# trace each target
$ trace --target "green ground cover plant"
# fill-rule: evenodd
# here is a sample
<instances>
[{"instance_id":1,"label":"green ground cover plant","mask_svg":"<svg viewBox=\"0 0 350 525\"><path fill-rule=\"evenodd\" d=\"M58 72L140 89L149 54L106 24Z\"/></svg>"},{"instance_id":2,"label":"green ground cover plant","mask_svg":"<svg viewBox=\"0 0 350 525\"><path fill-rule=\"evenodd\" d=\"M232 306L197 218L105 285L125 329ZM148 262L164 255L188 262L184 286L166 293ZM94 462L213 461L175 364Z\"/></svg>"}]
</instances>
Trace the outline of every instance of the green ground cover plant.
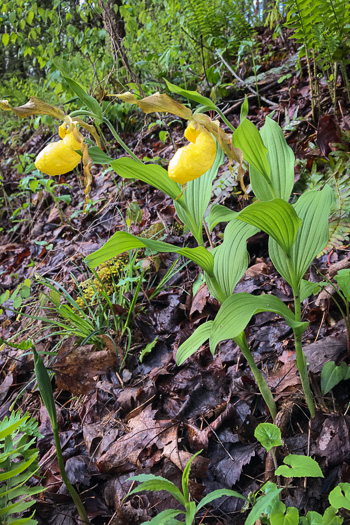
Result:
<instances>
[{"instance_id":1,"label":"green ground cover plant","mask_svg":"<svg viewBox=\"0 0 350 525\"><path fill-rule=\"evenodd\" d=\"M0 521L1 525L36 525L38 522L34 519L35 511L27 518L19 518L18 515L29 509L35 504L35 499L31 497L44 491L41 486L35 487L31 487L27 485L28 480L37 473L39 469L38 460L39 451L35 448L34 443L37 437L42 437L37 428L38 424L34 419L30 419L27 413L21 416L20 411L13 411L9 417L4 417L0 423Z\"/></svg>"}]
</instances>

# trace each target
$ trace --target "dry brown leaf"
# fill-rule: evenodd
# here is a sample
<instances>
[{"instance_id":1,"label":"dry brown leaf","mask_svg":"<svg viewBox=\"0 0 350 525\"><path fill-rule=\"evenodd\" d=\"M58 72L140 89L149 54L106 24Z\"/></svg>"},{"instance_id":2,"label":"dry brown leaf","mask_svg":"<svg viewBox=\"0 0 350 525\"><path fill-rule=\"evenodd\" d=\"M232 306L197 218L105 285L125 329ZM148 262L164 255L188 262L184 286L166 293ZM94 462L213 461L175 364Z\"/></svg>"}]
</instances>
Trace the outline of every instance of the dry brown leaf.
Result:
<instances>
[{"instance_id":1,"label":"dry brown leaf","mask_svg":"<svg viewBox=\"0 0 350 525\"><path fill-rule=\"evenodd\" d=\"M117 367L117 360L115 352L107 348L103 350L95 350L94 345L89 345L74 347L74 338L69 338L66 342L62 344L57 356L56 361L52 367L56 375L55 376L57 387L62 390L66 390L74 394L84 394L88 393L96 388L96 382L95 377L114 369Z\"/></svg>"}]
</instances>

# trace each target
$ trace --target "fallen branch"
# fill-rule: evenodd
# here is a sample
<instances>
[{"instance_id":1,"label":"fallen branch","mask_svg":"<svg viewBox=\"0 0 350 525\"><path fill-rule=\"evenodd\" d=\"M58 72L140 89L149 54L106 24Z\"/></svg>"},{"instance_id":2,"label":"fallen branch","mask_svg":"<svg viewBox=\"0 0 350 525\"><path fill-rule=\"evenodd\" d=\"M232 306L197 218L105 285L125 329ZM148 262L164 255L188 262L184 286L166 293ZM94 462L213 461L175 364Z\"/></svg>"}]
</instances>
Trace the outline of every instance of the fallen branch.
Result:
<instances>
[{"instance_id":1,"label":"fallen branch","mask_svg":"<svg viewBox=\"0 0 350 525\"><path fill-rule=\"evenodd\" d=\"M219 51L216 48L215 52L220 59L226 67L237 80L243 83L250 92L259 97L258 93L252 88L242 79L237 75L225 60ZM276 103L269 100L262 96L260 96L261 100L262 100L267 104L270 106L274 106L278 105Z\"/></svg>"}]
</instances>

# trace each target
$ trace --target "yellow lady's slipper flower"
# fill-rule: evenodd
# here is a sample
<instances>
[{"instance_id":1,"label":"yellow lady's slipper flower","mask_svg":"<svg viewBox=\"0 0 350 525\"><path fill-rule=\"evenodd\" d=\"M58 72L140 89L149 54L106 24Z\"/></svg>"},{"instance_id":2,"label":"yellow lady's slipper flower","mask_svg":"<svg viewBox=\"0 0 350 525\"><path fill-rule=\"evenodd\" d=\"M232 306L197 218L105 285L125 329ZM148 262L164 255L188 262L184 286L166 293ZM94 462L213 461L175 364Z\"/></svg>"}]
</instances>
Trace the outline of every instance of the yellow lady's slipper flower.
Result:
<instances>
[{"instance_id":1,"label":"yellow lady's slipper flower","mask_svg":"<svg viewBox=\"0 0 350 525\"><path fill-rule=\"evenodd\" d=\"M179 149L169 163L168 172L170 178L179 184L184 185L188 182L198 178L208 171L212 166L214 162L216 154L216 143L211 134L200 124L191 121L185 131L184 136L189 140L190 144Z\"/></svg>"},{"instance_id":2,"label":"yellow lady's slipper flower","mask_svg":"<svg viewBox=\"0 0 350 525\"><path fill-rule=\"evenodd\" d=\"M81 150L82 144L75 137L73 131L68 130L63 126L59 126L59 134L62 140L47 145L39 154L36 159L35 164L36 168L48 175L52 176L61 175L70 172L78 165L82 158L75 150Z\"/></svg>"}]
</instances>

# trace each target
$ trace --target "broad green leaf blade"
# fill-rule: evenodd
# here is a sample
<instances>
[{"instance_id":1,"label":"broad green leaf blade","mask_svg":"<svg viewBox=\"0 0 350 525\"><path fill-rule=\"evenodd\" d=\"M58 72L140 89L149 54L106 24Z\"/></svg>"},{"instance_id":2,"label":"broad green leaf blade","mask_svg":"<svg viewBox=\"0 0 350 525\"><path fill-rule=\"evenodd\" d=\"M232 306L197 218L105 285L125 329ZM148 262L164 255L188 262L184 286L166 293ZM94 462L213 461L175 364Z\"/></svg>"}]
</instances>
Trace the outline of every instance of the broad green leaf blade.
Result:
<instances>
[{"instance_id":1,"label":"broad green leaf blade","mask_svg":"<svg viewBox=\"0 0 350 525\"><path fill-rule=\"evenodd\" d=\"M91 111L92 111L101 121L103 117L102 113L102 109L100 105L96 99L87 94L85 90L79 83L72 79L68 77L64 76L64 78L68 84L70 88Z\"/></svg>"},{"instance_id":2,"label":"broad green leaf blade","mask_svg":"<svg viewBox=\"0 0 350 525\"><path fill-rule=\"evenodd\" d=\"M311 282L303 279L301 280L300 291L300 301L302 302L311 295L317 295L321 289L322 287L322 283L317 283Z\"/></svg>"},{"instance_id":3,"label":"broad green leaf blade","mask_svg":"<svg viewBox=\"0 0 350 525\"><path fill-rule=\"evenodd\" d=\"M322 515L314 511L309 511L306 516L307 517L301 517L301 524L304 525L324 525Z\"/></svg>"},{"instance_id":4,"label":"broad green leaf blade","mask_svg":"<svg viewBox=\"0 0 350 525\"><path fill-rule=\"evenodd\" d=\"M199 94L198 92L183 89L171 83L166 79L164 79L166 83L168 88L171 92L176 93L180 95L196 102L203 105L212 110L216 110L216 106L212 100Z\"/></svg>"},{"instance_id":5,"label":"broad green leaf blade","mask_svg":"<svg viewBox=\"0 0 350 525\"><path fill-rule=\"evenodd\" d=\"M332 189L326 185L322 191L310 191L302 195L294 206L294 208L298 216L303 222L297 234L296 242L292 248L289 265L286 257L283 251L273 238L269 238L269 254L277 270L294 289L298 289L301 281L306 271L313 260L327 244L329 236L328 217L334 199L334 195Z\"/></svg>"},{"instance_id":6,"label":"broad green leaf blade","mask_svg":"<svg viewBox=\"0 0 350 525\"><path fill-rule=\"evenodd\" d=\"M185 211L175 200L175 208L180 220L190 228L199 245L203 243L202 233L203 225L203 218L209 204L212 192L212 183L216 176L219 168L224 160L224 153L216 142L216 156L213 165L205 174L198 178L187 183L187 186L184 192L185 206ZM190 224L188 218L192 218ZM182 192L179 188L179 194Z\"/></svg>"},{"instance_id":7,"label":"broad green leaf blade","mask_svg":"<svg viewBox=\"0 0 350 525\"><path fill-rule=\"evenodd\" d=\"M303 221L297 215L292 205L281 199L275 199L268 202L260 202L254 203L244 209L238 214L237 219L252 225L264 231L278 243L285 254L290 254L292 247L296 241L297 233Z\"/></svg>"},{"instance_id":8,"label":"broad green leaf blade","mask_svg":"<svg viewBox=\"0 0 350 525\"><path fill-rule=\"evenodd\" d=\"M293 151L287 144L282 130L278 124L267 116L264 127L259 131L264 144L268 150L267 159L271 170L270 174L271 182L271 186L267 185L266 181L259 171L251 165L249 171L252 188L255 195L260 201L268 201L274 198L279 198L287 202L294 186L294 165L295 159Z\"/></svg>"},{"instance_id":9,"label":"broad green leaf blade","mask_svg":"<svg viewBox=\"0 0 350 525\"><path fill-rule=\"evenodd\" d=\"M163 511L156 516L150 521L145 522L144 525L166 525L170 524L170 519L174 518L180 514L184 514L184 512L178 510L168 509L164 511ZM173 521L176 523L180 523L181 522Z\"/></svg>"},{"instance_id":10,"label":"broad green leaf blade","mask_svg":"<svg viewBox=\"0 0 350 525\"><path fill-rule=\"evenodd\" d=\"M334 277L347 300L350 302L350 269L345 269L338 271L338 272L335 277Z\"/></svg>"},{"instance_id":11,"label":"broad green leaf blade","mask_svg":"<svg viewBox=\"0 0 350 525\"><path fill-rule=\"evenodd\" d=\"M234 147L238 148L242 151L244 160L248 162L250 166L253 166L264 178L267 183L270 184L270 166L267 159L267 149L264 145L259 132L252 122L245 118L241 123L233 134L232 143Z\"/></svg>"},{"instance_id":12,"label":"broad green leaf blade","mask_svg":"<svg viewBox=\"0 0 350 525\"><path fill-rule=\"evenodd\" d=\"M246 242L248 238L256 233L259 230L255 227L234 219L226 227L224 234L224 242L212 252L214 257L214 274L224 296L227 298L231 296L235 287L247 269L249 260ZM206 280L208 288L211 294L218 299L215 289L211 281L210 276L206 275Z\"/></svg>"},{"instance_id":13,"label":"broad green leaf blade","mask_svg":"<svg viewBox=\"0 0 350 525\"><path fill-rule=\"evenodd\" d=\"M183 196L179 197L181 193L179 185L170 178L167 171L160 166L153 164L144 165L128 157L123 157L111 162L110 165L119 176L129 179L132 178L136 178L160 190L178 202L180 205L185 206L185 201Z\"/></svg>"},{"instance_id":14,"label":"broad green leaf blade","mask_svg":"<svg viewBox=\"0 0 350 525\"><path fill-rule=\"evenodd\" d=\"M325 511L323 517L323 521L322 525L341 525L344 521L342 517L338 516L337 513L338 511L332 507L328 507Z\"/></svg>"},{"instance_id":15,"label":"broad green leaf blade","mask_svg":"<svg viewBox=\"0 0 350 525\"><path fill-rule=\"evenodd\" d=\"M230 209L225 206L215 204L211 206L208 217L208 228L210 232L215 228L215 226L221 222L229 222L235 218L238 214L238 213Z\"/></svg>"},{"instance_id":16,"label":"broad green leaf blade","mask_svg":"<svg viewBox=\"0 0 350 525\"><path fill-rule=\"evenodd\" d=\"M88 152L93 162L93 163L102 165L109 164L115 160L111 157L110 157L105 153L104 153L102 149L97 146L91 146L93 147L89 147Z\"/></svg>"},{"instance_id":17,"label":"broad green leaf blade","mask_svg":"<svg viewBox=\"0 0 350 525\"><path fill-rule=\"evenodd\" d=\"M254 525L255 523L261 516L265 511L266 507L268 507L279 494L282 490L284 489L280 488L269 493L259 498L254 505L246 520L244 525Z\"/></svg>"},{"instance_id":18,"label":"broad green leaf blade","mask_svg":"<svg viewBox=\"0 0 350 525\"><path fill-rule=\"evenodd\" d=\"M297 508L293 507L288 507L285 514L271 514L270 520L271 524L272 525L298 525L299 523L299 512Z\"/></svg>"},{"instance_id":19,"label":"broad green leaf blade","mask_svg":"<svg viewBox=\"0 0 350 525\"><path fill-rule=\"evenodd\" d=\"M35 348L33 347L34 368L36 379L41 397L44 404L48 412L51 422L53 428L57 428L57 417L55 403L53 395L51 380L39 354L37 352Z\"/></svg>"},{"instance_id":20,"label":"broad green leaf blade","mask_svg":"<svg viewBox=\"0 0 350 525\"><path fill-rule=\"evenodd\" d=\"M191 465L196 456L197 456L203 451L201 450L194 454L191 458L187 463L184 469L182 476L182 491L185 501L186 505L190 504L189 503L189 490L188 486L189 482L189 477Z\"/></svg>"},{"instance_id":21,"label":"broad green leaf blade","mask_svg":"<svg viewBox=\"0 0 350 525\"><path fill-rule=\"evenodd\" d=\"M128 495L129 496L144 490L149 491L160 491L164 490L168 492L180 503L185 507L185 500L180 490L171 482L164 478L160 476L155 476L151 474L141 474L128 479L128 481L139 481L141 484L130 492Z\"/></svg>"},{"instance_id":22,"label":"broad green leaf blade","mask_svg":"<svg viewBox=\"0 0 350 525\"><path fill-rule=\"evenodd\" d=\"M308 324L295 321L294 314L281 300L274 296L268 295L253 296L247 293L237 293L226 299L213 322L212 331L209 339L211 352L214 353L218 343L224 340L235 338L241 334L253 316L259 312L270 311L275 313L283 317L289 326L302 332L307 328Z\"/></svg>"},{"instance_id":23,"label":"broad green leaf blade","mask_svg":"<svg viewBox=\"0 0 350 525\"><path fill-rule=\"evenodd\" d=\"M283 445L281 438L281 431L276 425L268 423L261 423L255 428L254 435L268 453L273 447L275 447Z\"/></svg>"},{"instance_id":24,"label":"broad green leaf blade","mask_svg":"<svg viewBox=\"0 0 350 525\"><path fill-rule=\"evenodd\" d=\"M308 456L303 456L290 454L284 458L285 465L281 465L276 471L276 475L281 475L285 477L324 477L322 472L317 462Z\"/></svg>"},{"instance_id":25,"label":"broad green leaf blade","mask_svg":"<svg viewBox=\"0 0 350 525\"><path fill-rule=\"evenodd\" d=\"M114 234L99 250L88 256L85 260L89 267L95 268L104 262L122 253L133 249L146 247L154 251L166 253L176 253L190 259L196 263L208 273L212 275L214 263L213 257L210 252L203 247L189 248L180 248L162 241L158 241L134 236L126 232L120 231Z\"/></svg>"},{"instance_id":26,"label":"broad green leaf blade","mask_svg":"<svg viewBox=\"0 0 350 525\"><path fill-rule=\"evenodd\" d=\"M210 502L223 496L235 497L241 499L246 500L246 498L237 492L229 489L218 489L206 495L200 502L197 506L196 511L196 513L203 507L209 504Z\"/></svg>"},{"instance_id":27,"label":"broad green leaf blade","mask_svg":"<svg viewBox=\"0 0 350 525\"><path fill-rule=\"evenodd\" d=\"M337 509L342 508L350 510L350 483L340 483L330 492L329 497L329 501L332 506Z\"/></svg>"},{"instance_id":28,"label":"broad green leaf blade","mask_svg":"<svg viewBox=\"0 0 350 525\"><path fill-rule=\"evenodd\" d=\"M195 353L204 342L209 338L211 331L213 321L207 321L207 322L199 326L195 332L178 348L176 356L176 364L179 366L183 364L185 360Z\"/></svg>"},{"instance_id":29,"label":"broad green leaf blade","mask_svg":"<svg viewBox=\"0 0 350 525\"><path fill-rule=\"evenodd\" d=\"M321 390L323 395L325 395L329 392L339 383L343 380L346 379L349 374L350 366L343 362L337 367L334 361L330 361L325 364L322 369L321 376Z\"/></svg>"}]
</instances>

